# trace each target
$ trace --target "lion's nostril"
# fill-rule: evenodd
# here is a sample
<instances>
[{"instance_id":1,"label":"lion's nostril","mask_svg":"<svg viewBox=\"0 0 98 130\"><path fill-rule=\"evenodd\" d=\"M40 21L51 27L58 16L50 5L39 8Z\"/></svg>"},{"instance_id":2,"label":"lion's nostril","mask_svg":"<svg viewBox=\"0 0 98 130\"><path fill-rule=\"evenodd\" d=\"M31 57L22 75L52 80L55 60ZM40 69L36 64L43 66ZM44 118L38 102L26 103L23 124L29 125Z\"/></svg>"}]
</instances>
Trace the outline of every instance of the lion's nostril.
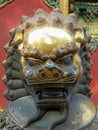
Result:
<instances>
[{"instance_id":1,"label":"lion's nostril","mask_svg":"<svg viewBox=\"0 0 98 130\"><path fill-rule=\"evenodd\" d=\"M45 68L39 73L40 77L40 78L44 79L48 79L46 80L50 79L53 80L51 79L56 79L60 77L60 75L59 71L55 69L51 69L51 70L47 68Z\"/></svg>"},{"instance_id":2,"label":"lion's nostril","mask_svg":"<svg viewBox=\"0 0 98 130\"><path fill-rule=\"evenodd\" d=\"M45 78L46 78L46 76L43 72L42 77Z\"/></svg>"},{"instance_id":3,"label":"lion's nostril","mask_svg":"<svg viewBox=\"0 0 98 130\"><path fill-rule=\"evenodd\" d=\"M59 74L54 74L54 78L58 78L59 76Z\"/></svg>"}]
</instances>

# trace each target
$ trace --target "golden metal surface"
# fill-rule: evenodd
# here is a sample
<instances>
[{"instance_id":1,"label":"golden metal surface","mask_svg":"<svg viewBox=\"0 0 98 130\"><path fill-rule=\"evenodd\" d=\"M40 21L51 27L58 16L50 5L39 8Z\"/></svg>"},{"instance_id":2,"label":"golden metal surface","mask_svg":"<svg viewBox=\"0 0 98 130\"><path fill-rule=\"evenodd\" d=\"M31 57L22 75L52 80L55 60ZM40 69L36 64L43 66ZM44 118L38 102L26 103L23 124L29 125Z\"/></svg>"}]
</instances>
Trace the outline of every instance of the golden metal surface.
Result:
<instances>
[{"instance_id":1,"label":"golden metal surface","mask_svg":"<svg viewBox=\"0 0 98 130\"><path fill-rule=\"evenodd\" d=\"M42 52L42 54L47 55L53 54L57 48L61 46L62 45L67 44L73 41L73 39L69 33L63 29L56 28L52 27L43 27L45 28L34 30L34 31L32 30L28 33L25 34L24 40L23 44L24 42L24 45L28 46L33 49L36 48Z\"/></svg>"},{"instance_id":2,"label":"golden metal surface","mask_svg":"<svg viewBox=\"0 0 98 130\"><path fill-rule=\"evenodd\" d=\"M14 40L15 46L19 44L23 41L23 31L18 31L15 35Z\"/></svg>"},{"instance_id":3,"label":"golden metal surface","mask_svg":"<svg viewBox=\"0 0 98 130\"><path fill-rule=\"evenodd\" d=\"M60 8L64 15L65 16L69 14L69 0L60 0Z\"/></svg>"}]
</instances>

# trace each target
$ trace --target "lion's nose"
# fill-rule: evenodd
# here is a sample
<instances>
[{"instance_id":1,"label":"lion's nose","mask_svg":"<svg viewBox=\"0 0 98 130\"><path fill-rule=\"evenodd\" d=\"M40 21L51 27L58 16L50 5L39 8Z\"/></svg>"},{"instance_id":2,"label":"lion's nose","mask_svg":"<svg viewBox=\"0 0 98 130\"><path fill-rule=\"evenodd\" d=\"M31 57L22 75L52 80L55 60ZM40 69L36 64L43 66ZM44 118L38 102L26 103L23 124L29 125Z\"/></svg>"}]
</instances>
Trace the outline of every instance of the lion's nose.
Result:
<instances>
[{"instance_id":1,"label":"lion's nose","mask_svg":"<svg viewBox=\"0 0 98 130\"><path fill-rule=\"evenodd\" d=\"M49 70L54 69L56 65L52 60L48 60L45 64L45 67L49 69Z\"/></svg>"},{"instance_id":2,"label":"lion's nose","mask_svg":"<svg viewBox=\"0 0 98 130\"><path fill-rule=\"evenodd\" d=\"M57 67L57 66L53 61L49 60L45 63L45 64L43 68L40 70L39 74L41 78L49 80L47 79L51 80L50 79L52 80L60 78L61 76L62 71L61 71L59 67Z\"/></svg>"}]
</instances>

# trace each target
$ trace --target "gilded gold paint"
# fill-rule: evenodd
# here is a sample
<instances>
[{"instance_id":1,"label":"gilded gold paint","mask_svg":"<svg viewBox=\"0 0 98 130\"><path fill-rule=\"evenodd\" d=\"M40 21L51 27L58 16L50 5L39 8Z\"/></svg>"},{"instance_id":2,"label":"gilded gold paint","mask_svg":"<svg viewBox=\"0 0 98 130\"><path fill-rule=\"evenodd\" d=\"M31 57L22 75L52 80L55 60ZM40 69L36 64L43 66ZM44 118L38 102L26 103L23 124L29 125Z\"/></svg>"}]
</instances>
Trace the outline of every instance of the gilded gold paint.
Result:
<instances>
[{"instance_id":1,"label":"gilded gold paint","mask_svg":"<svg viewBox=\"0 0 98 130\"><path fill-rule=\"evenodd\" d=\"M69 0L60 0L60 8L64 15L64 16L68 15L69 11Z\"/></svg>"}]
</instances>

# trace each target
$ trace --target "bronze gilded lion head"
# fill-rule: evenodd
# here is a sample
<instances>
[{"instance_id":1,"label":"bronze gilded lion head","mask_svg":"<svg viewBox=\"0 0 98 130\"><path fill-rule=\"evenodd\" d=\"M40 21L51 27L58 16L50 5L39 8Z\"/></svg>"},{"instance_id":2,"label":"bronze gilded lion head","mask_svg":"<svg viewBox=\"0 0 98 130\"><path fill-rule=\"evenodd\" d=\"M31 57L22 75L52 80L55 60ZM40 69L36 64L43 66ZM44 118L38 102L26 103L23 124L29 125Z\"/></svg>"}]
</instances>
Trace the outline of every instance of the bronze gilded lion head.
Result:
<instances>
[{"instance_id":1,"label":"bronze gilded lion head","mask_svg":"<svg viewBox=\"0 0 98 130\"><path fill-rule=\"evenodd\" d=\"M5 47L7 51L8 56L6 61L7 65L7 74L6 72L7 80L7 85L8 89L5 95L9 100L13 100L18 98L23 95L27 95L32 93L37 103L42 107L55 107L57 106L64 107L72 95L76 94L79 90L79 86L83 77L84 71L83 65L82 60L85 62L90 59L90 52L87 51L86 55L86 59L83 58L82 53L87 49L87 45L90 39L87 35L85 31L85 26L84 28L77 23L76 17L74 14L70 14L65 18L59 10L55 10L49 14L41 9L36 11L35 16L31 17L23 16L21 22L20 26L10 31L11 35L11 40L7 46ZM89 91L90 91L88 86L89 82L88 80L87 86ZM85 71L88 75L88 70ZM87 65L90 66L92 65Z\"/></svg>"}]
</instances>

